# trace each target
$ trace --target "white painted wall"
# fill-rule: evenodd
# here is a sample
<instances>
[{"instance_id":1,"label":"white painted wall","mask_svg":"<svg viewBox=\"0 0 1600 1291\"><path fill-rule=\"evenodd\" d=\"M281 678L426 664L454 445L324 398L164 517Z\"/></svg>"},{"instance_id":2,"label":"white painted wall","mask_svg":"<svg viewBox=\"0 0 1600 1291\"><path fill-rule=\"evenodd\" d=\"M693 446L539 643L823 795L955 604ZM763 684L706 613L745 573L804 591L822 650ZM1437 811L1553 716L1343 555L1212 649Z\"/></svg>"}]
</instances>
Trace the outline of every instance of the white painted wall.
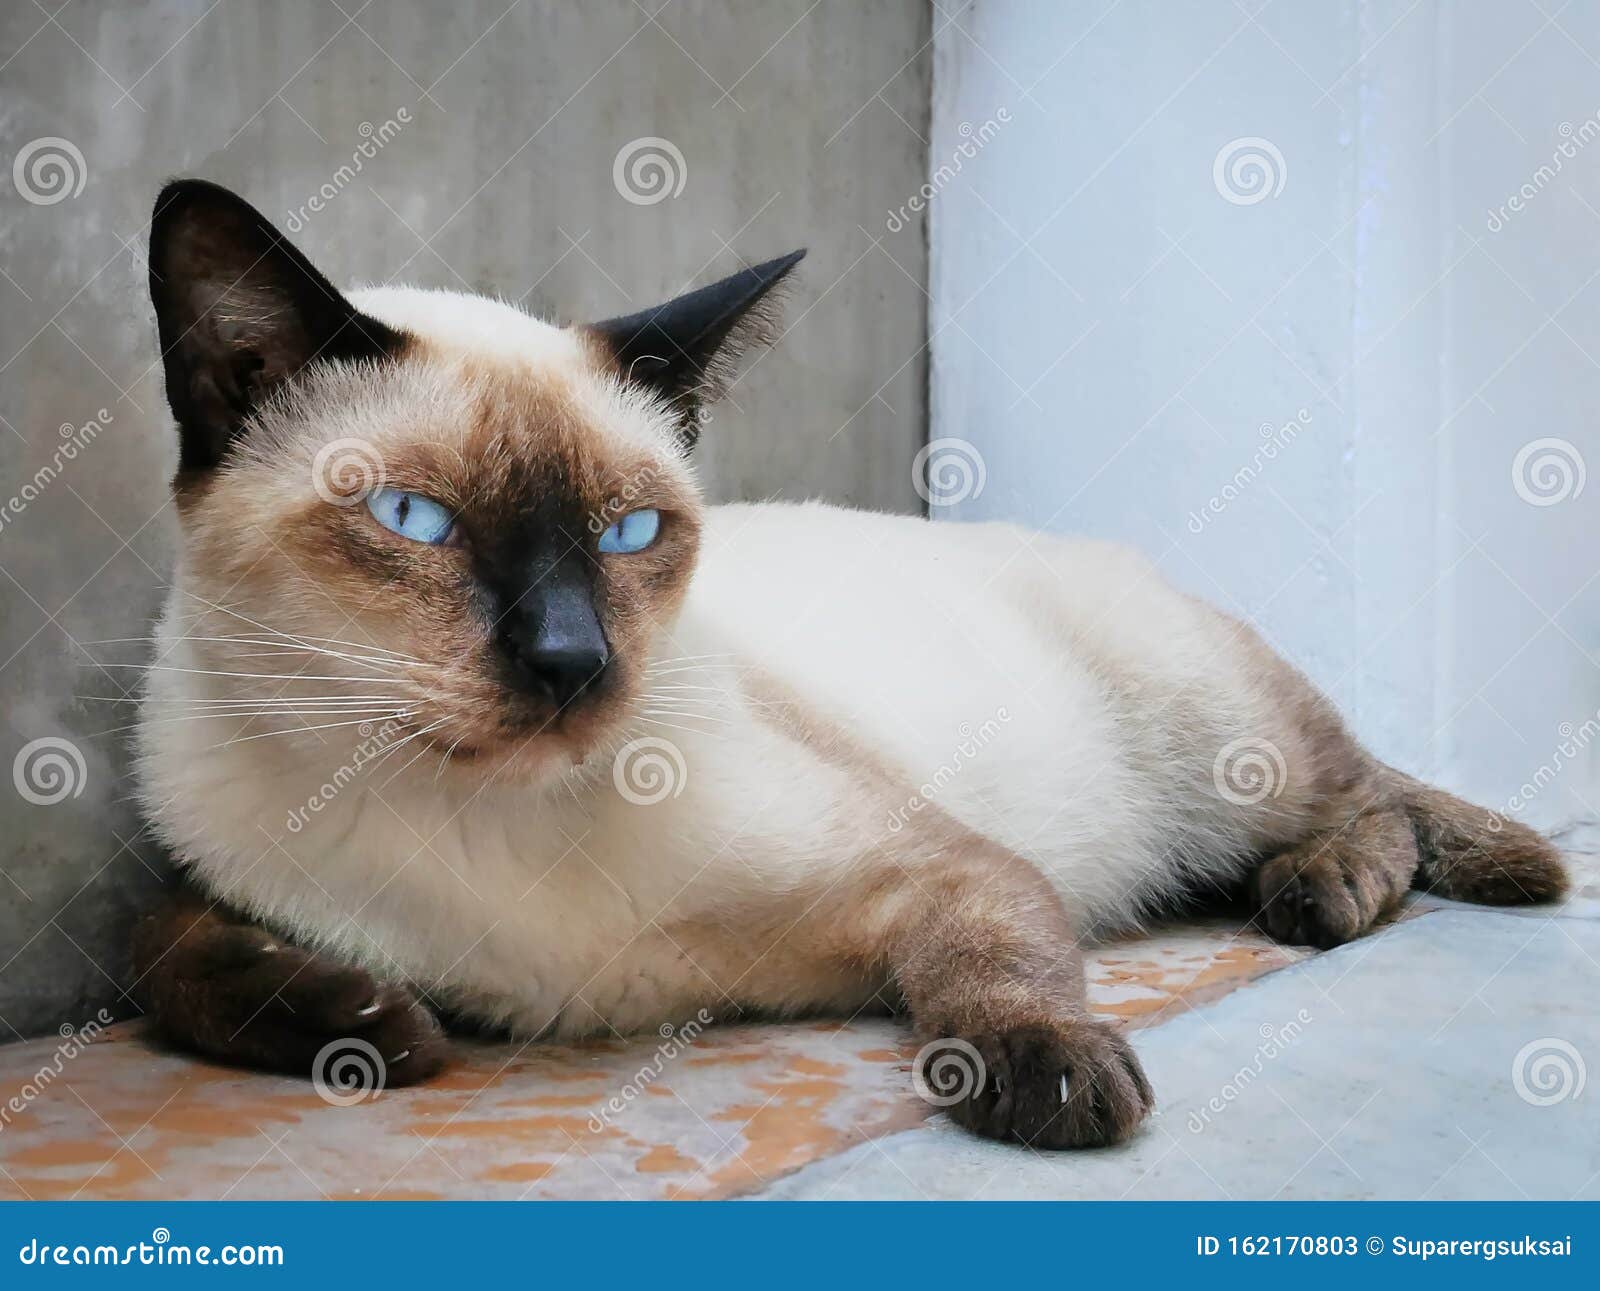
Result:
<instances>
[{"instance_id":1,"label":"white painted wall","mask_svg":"<svg viewBox=\"0 0 1600 1291\"><path fill-rule=\"evenodd\" d=\"M1530 505L1513 485L1519 451L1544 437L1573 470L1600 465L1600 6L1542 6L1517 0L1302 3L1223 0L951 4L937 0L931 172L968 149L932 202L932 435L970 440L987 468L983 492L934 513L964 519L1014 517L1048 529L1109 535L1144 547L1183 586L1251 619L1338 701L1379 754L1500 807L1543 767L1556 773L1520 813L1543 824L1569 820L1600 805L1593 719L1600 708L1600 478L1549 505ZM1212 173L1219 151L1248 136L1270 140L1273 195L1242 204L1225 200ZM1216 515L1204 510L1249 465L1260 469ZM1304 411L1310 423L1290 435L1262 435ZM1490 218L1525 183L1533 196Z\"/></svg>"}]
</instances>

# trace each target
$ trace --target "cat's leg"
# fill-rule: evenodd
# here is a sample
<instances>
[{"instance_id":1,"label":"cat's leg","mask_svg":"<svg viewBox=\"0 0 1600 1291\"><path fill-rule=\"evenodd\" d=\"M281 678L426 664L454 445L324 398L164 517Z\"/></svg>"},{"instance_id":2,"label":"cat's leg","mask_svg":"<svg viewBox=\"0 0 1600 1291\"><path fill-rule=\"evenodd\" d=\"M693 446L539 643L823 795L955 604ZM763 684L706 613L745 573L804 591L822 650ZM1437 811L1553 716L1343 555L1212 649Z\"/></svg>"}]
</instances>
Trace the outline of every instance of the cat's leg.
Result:
<instances>
[{"instance_id":1,"label":"cat's leg","mask_svg":"<svg viewBox=\"0 0 1600 1291\"><path fill-rule=\"evenodd\" d=\"M1331 948L1359 936L1396 911L1410 887L1426 889L1454 899L1487 904L1526 904L1558 900L1568 888L1568 875L1557 847L1537 832L1377 763L1355 788L1328 801L1318 825L1292 847L1264 863L1251 878L1261 926L1281 941Z\"/></svg>"},{"instance_id":2,"label":"cat's leg","mask_svg":"<svg viewBox=\"0 0 1600 1291\"><path fill-rule=\"evenodd\" d=\"M1088 1014L1082 960L1073 923L1058 894L1030 864L1014 855L980 849L968 858L911 868L877 885L879 906L873 921L881 927L888 968L910 1011L923 1047L921 1081L954 1120L979 1134L1041 1148L1078 1148L1116 1143L1130 1136L1154 1105L1151 1089L1130 1044L1118 1028Z\"/></svg>"},{"instance_id":3,"label":"cat's leg","mask_svg":"<svg viewBox=\"0 0 1600 1291\"><path fill-rule=\"evenodd\" d=\"M180 888L139 919L131 944L136 996L168 1041L226 1062L309 1077L327 1046L353 1041L370 1046L382 1064L382 1083L403 1086L437 1073L446 1058L446 1042L440 1024L407 988L379 984L365 971L291 945L188 888Z\"/></svg>"},{"instance_id":4,"label":"cat's leg","mask_svg":"<svg viewBox=\"0 0 1600 1291\"><path fill-rule=\"evenodd\" d=\"M1282 778L1253 810L1270 814L1274 831L1295 822L1278 840L1282 850L1262 864L1249 881L1260 925L1281 941L1328 948L1354 939L1397 911L1407 891L1414 886L1462 900L1507 904L1555 900L1565 891L1568 877L1557 848L1535 831L1407 776L1372 757L1356 740L1327 699L1243 624L1231 623L1234 641L1245 649L1277 711L1267 744L1278 756Z\"/></svg>"},{"instance_id":5,"label":"cat's leg","mask_svg":"<svg viewBox=\"0 0 1600 1291\"><path fill-rule=\"evenodd\" d=\"M1397 911L1413 882L1420 858L1412 825L1400 804L1384 789L1371 785L1331 803L1324 819L1328 822L1310 831L1299 843L1264 862L1251 878L1259 925L1274 938L1285 943L1331 948L1360 936Z\"/></svg>"}]
</instances>

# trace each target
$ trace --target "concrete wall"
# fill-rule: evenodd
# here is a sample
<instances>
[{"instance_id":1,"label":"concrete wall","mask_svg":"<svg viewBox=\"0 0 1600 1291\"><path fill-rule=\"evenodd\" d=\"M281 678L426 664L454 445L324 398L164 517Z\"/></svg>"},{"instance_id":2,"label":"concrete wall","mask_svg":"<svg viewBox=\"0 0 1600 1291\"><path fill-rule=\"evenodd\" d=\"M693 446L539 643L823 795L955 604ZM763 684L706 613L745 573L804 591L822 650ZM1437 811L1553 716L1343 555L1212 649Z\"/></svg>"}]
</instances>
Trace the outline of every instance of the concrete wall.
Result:
<instances>
[{"instance_id":1,"label":"concrete wall","mask_svg":"<svg viewBox=\"0 0 1600 1291\"><path fill-rule=\"evenodd\" d=\"M1600 493L1582 474L1600 466L1600 256L1599 9L1572 5L1558 16L1493 0L1271 5L1098 0L1091 4L946 4L936 16L933 172L945 168L933 214L931 435L969 440L985 466L983 491L935 513L965 519L1000 516L1136 542L1191 590L1253 620L1335 697L1379 754L1543 824L1596 814Z\"/></svg>"},{"instance_id":2,"label":"concrete wall","mask_svg":"<svg viewBox=\"0 0 1600 1291\"><path fill-rule=\"evenodd\" d=\"M109 664L139 660L139 644L88 645L144 633L174 540L165 486L175 457L156 369L141 246L150 204L162 179L183 172L233 185L281 222L336 280L399 281L500 293L562 318L603 316L642 307L749 260L810 246L783 343L742 379L702 443L704 474L717 497L815 496L899 510L919 506L907 466L924 433L925 244L919 216L892 237L881 226L924 176L930 16L922 3L773 0L732 10L708 0L502 3L345 7L314 0L209 7L205 0L79 4L5 6L0 23L0 160L19 164L0 179L0 503L44 470L36 492L0 526L0 769L36 740L69 741L67 749L35 745L31 798L0 778L0 1039L76 1021L120 993L122 918L156 882L159 864L125 801L123 737L129 706L78 697L122 694L137 674ZM670 193L653 202L649 161L618 186L615 160L636 139L669 140Z\"/></svg>"}]
</instances>

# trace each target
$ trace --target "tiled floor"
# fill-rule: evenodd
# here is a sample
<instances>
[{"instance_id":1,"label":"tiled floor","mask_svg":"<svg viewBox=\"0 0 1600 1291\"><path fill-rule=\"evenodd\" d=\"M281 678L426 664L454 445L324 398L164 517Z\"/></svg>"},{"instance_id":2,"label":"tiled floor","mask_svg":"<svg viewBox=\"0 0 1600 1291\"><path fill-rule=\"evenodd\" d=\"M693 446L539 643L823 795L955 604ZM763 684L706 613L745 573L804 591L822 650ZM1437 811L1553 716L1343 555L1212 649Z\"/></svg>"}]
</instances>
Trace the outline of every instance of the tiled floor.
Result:
<instances>
[{"instance_id":1,"label":"tiled floor","mask_svg":"<svg viewBox=\"0 0 1600 1291\"><path fill-rule=\"evenodd\" d=\"M1549 1040L1572 1079L1600 1054L1600 879L1595 873L1562 911L1489 912L1424 900L1379 935L1314 959L1217 921L1101 948L1091 963L1091 998L1098 1012L1146 1032L1136 1042L1161 1099L1161 1112L1132 1143L1111 1151L1051 1156L977 1142L953 1129L913 1093L905 1032L880 1019L712 1028L690 1039L659 1037L571 1046L462 1046L459 1063L434 1083L338 1107L301 1081L231 1071L152 1049L134 1025L114 1028L70 1058L51 1038L0 1048L0 1109L17 1100L0 1129L0 1197L552 1197L899 1196L1600 1196L1600 1120L1591 1091L1542 1104L1519 1096L1513 1067L1526 1044Z\"/></svg>"}]
</instances>

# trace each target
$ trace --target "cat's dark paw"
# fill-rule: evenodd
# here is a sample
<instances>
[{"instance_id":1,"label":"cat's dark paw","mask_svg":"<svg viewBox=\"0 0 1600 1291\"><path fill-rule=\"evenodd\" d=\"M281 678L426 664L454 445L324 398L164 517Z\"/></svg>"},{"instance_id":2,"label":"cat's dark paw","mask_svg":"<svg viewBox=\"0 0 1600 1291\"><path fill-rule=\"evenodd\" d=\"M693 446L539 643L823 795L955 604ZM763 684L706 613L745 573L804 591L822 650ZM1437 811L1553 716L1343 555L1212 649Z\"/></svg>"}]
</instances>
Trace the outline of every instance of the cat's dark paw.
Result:
<instances>
[{"instance_id":1,"label":"cat's dark paw","mask_svg":"<svg viewBox=\"0 0 1600 1291\"><path fill-rule=\"evenodd\" d=\"M963 1041L937 1041L924 1048L925 1065L920 1085L933 1091L935 1099L957 1123L983 1136L1044 1149L1097 1147L1121 1142L1131 1136L1155 1104L1153 1094L1137 1058L1122 1033L1109 1024L1089 1019L1071 1019L1058 1022L1019 1026L1006 1031L968 1037ZM940 1046L964 1045L969 1074L965 1096L951 1101L948 1067L944 1076L946 1097L939 1097L941 1075L938 1067ZM971 1057L974 1053L981 1066L973 1070Z\"/></svg>"},{"instance_id":2,"label":"cat's dark paw","mask_svg":"<svg viewBox=\"0 0 1600 1291\"><path fill-rule=\"evenodd\" d=\"M183 926L181 934L146 972L141 992L161 1032L176 1043L222 1061L316 1079L335 1094L415 1083L437 1073L446 1061L448 1046L442 1029L433 1015L407 988L379 983L366 971L288 944L258 927L207 914Z\"/></svg>"},{"instance_id":3,"label":"cat's dark paw","mask_svg":"<svg viewBox=\"0 0 1600 1291\"><path fill-rule=\"evenodd\" d=\"M1329 949L1351 941L1369 930L1399 899L1385 875L1349 863L1338 848L1328 847L1308 856L1302 851L1289 852L1266 862L1254 874L1254 891L1258 909L1257 922L1270 936L1283 943Z\"/></svg>"}]
</instances>

